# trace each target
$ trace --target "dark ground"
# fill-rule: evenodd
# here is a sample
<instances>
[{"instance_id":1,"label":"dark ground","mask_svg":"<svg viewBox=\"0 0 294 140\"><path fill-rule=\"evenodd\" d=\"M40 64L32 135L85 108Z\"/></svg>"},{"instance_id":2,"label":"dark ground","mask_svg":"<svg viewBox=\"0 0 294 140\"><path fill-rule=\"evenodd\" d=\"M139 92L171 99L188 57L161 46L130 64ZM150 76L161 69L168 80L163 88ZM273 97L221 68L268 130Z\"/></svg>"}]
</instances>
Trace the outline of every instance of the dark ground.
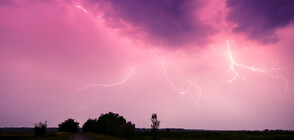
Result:
<instances>
[{"instance_id":1,"label":"dark ground","mask_svg":"<svg viewBox=\"0 0 294 140\"><path fill-rule=\"evenodd\" d=\"M197 130L173 129L159 129L158 136L159 140L294 140L294 131L282 130L275 130L253 131L219 131ZM59 132L54 128L50 128L47 132L46 136L41 140L105 140L123 140L120 138L114 137L96 134L94 133L90 133L72 134ZM18 140L34 140L33 129L31 128L0 128L0 140L9 140L13 139ZM152 132L148 129L136 129L136 135L131 139L136 140L152 140ZM48 132L49 131L56 131L54 132Z\"/></svg>"},{"instance_id":2,"label":"dark ground","mask_svg":"<svg viewBox=\"0 0 294 140\"><path fill-rule=\"evenodd\" d=\"M90 139L87 137L83 135L79 134L72 134L69 138L68 140L93 140L91 139Z\"/></svg>"}]
</instances>

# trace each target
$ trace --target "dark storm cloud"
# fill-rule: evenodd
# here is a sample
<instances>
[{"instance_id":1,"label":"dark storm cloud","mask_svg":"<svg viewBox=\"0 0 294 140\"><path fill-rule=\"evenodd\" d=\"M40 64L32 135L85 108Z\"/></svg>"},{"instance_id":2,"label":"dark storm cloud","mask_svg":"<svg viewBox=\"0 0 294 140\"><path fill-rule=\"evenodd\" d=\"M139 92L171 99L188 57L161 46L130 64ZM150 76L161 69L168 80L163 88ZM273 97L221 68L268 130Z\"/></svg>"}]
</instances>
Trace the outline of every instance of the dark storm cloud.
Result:
<instances>
[{"instance_id":1,"label":"dark storm cloud","mask_svg":"<svg viewBox=\"0 0 294 140\"><path fill-rule=\"evenodd\" d=\"M111 5L114 12L106 13L106 18L108 23L118 27L123 28L121 19L126 22L134 26L142 29L144 33L147 33L148 37L147 41L164 43L170 46L175 46L180 45L191 42L199 44L203 44L208 41L207 37L215 32L213 28L200 22L195 13L204 4L199 1L185 0L109 0L110 5ZM130 34L135 34L127 29L126 28L123 32Z\"/></svg>"},{"instance_id":2,"label":"dark storm cloud","mask_svg":"<svg viewBox=\"0 0 294 140\"><path fill-rule=\"evenodd\" d=\"M227 21L237 24L237 27L234 28L233 31L239 33L245 33L249 38L254 40L258 40L263 43L273 43L278 41L279 39L275 34L276 29L283 27L291 23L293 23L294 19L294 0L227 0L226 4L229 9L229 12L227 17Z\"/></svg>"}]
</instances>

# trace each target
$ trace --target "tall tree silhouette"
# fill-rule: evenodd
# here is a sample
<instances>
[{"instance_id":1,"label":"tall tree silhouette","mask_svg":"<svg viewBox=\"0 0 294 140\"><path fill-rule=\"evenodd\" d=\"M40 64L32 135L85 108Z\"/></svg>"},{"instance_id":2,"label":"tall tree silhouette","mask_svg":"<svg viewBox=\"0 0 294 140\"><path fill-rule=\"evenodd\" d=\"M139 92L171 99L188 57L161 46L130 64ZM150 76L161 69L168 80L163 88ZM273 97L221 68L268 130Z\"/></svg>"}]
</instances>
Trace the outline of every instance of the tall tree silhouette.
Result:
<instances>
[{"instance_id":1,"label":"tall tree silhouette","mask_svg":"<svg viewBox=\"0 0 294 140\"><path fill-rule=\"evenodd\" d=\"M152 124L151 125L152 130L153 134L153 139L156 140L157 138L157 132L160 125L160 122L157 118L157 114L155 113L153 113L151 119Z\"/></svg>"}]
</instances>

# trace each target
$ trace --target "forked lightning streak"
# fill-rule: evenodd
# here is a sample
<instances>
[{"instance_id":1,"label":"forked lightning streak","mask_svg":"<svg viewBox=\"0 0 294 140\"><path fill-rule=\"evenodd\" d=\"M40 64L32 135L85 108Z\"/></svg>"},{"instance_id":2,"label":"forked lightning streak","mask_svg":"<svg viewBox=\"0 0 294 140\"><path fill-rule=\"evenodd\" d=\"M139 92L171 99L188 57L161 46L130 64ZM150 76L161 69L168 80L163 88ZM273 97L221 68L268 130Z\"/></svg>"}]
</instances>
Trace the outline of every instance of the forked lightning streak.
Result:
<instances>
[{"instance_id":1,"label":"forked lightning streak","mask_svg":"<svg viewBox=\"0 0 294 140\"><path fill-rule=\"evenodd\" d=\"M238 78L245 81L247 79L244 77L240 76L240 74L235 70L235 66L237 66L245 69L264 74L269 77L271 78L278 79L276 78L282 79L285 83L285 85L284 90L287 91L289 84L288 80L282 75L275 75L271 74L271 72L279 70L281 70L282 69L273 68L267 69L262 67L260 68L256 68L242 64L238 63L234 60L230 46L230 41L228 40L226 41L228 50L228 54L231 64L229 69L229 73L230 71L235 75L227 82L231 83L235 81Z\"/></svg>"},{"instance_id":2,"label":"forked lightning streak","mask_svg":"<svg viewBox=\"0 0 294 140\"><path fill-rule=\"evenodd\" d=\"M176 87L174 83L169 79L167 72L164 66L165 64L163 60L162 60L161 64L161 68L163 72L165 78L168 83L169 83L173 90L174 90L182 95L186 94L186 93L190 92L191 88L194 88L199 91L199 93L195 103L196 103L197 108L200 109L199 105L199 101L202 95L202 90L198 84L197 86L197 84L190 81L189 82L185 90L182 90Z\"/></svg>"},{"instance_id":3,"label":"forked lightning streak","mask_svg":"<svg viewBox=\"0 0 294 140\"><path fill-rule=\"evenodd\" d=\"M105 84L95 84L89 85L85 87L79 89L75 92L80 92L89 88L94 87L109 87L118 86L125 83L132 75L134 70L134 66L133 66L127 76L121 81L113 83Z\"/></svg>"}]
</instances>

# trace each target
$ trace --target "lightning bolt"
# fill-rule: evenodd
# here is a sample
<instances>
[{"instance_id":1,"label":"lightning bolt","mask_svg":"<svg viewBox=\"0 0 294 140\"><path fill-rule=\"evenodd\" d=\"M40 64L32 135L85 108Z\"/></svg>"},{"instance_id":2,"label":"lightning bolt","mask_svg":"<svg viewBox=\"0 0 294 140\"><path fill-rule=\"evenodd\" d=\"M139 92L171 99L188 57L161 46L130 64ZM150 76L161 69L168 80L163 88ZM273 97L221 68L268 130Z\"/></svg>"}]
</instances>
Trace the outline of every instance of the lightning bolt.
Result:
<instances>
[{"instance_id":1,"label":"lightning bolt","mask_svg":"<svg viewBox=\"0 0 294 140\"><path fill-rule=\"evenodd\" d=\"M125 83L132 75L134 70L134 66L133 66L127 76L122 80L118 82L106 84L95 84L89 85L85 87L79 89L75 92L80 92L89 88L96 87L109 87L118 86Z\"/></svg>"},{"instance_id":2,"label":"lightning bolt","mask_svg":"<svg viewBox=\"0 0 294 140\"><path fill-rule=\"evenodd\" d=\"M104 23L105 21L104 17L103 19L102 16L96 16L96 20L97 19L99 23ZM84 12L88 14L88 11L81 6L79 5L78 5L74 7L78 8Z\"/></svg>"},{"instance_id":3,"label":"lightning bolt","mask_svg":"<svg viewBox=\"0 0 294 140\"><path fill-rule=\"evenodd\" d=\"M88 11L81 6L77 5L76 7L80 9L86 13L88 13Z\"/></svg>"},{"instance_id":4,"label":"lightning bolt","mask_svg":"<svg viewBox=\"0 0 294 140\"><path fill-rule=\"evenodd\" d=\"M246 78L242 77L235 69L235 65L236 66L255 72L261 73L271 78L276 79L278 78L283 80L285 83L285 85L284 90L287 91L288 89L289 83L287 79L282 75L275 75L271 74L271 72L280 70L282 69L273 68L267 69L260 67L262 68L256 68L242 64L238 63L234 60L230 46L230 41L228 40L226 40L228 50L228 54L231 64L229 69L229 73L230 71L235 75L227 82L231 83L235 81L238 78L242 80L246 81Z\"/></svg>"},{"instance_id":5,"label":"lightning bolt","mask_svg":"<svg viewBox=\"0 0 294 140\"><path fill-rule=\"evenodd\" d=\"M228 69L229 73L231 70L233 74L234 72L234 75L230 81L229 79L229 83L231 83L237 79L235 78L239 78L245 81L247 79L245 78L240 76L235 69L235 65L239 66L239 65L243 67L243 65L241 65L235 62L235 61L232 54L230 47L229 40L226 41L228 49L228 53L231 64L229 70Z\"/></svg>"},{"instance_id":6,"label":"lightning bolt","mask_svg":"<svg viewBox=\"0 0 294 140\"><path fill-rule=\"evenodd\" d=\"M174 90L182 95L186 94L186 93L190 92L191 89L194 88L198 90L199 92L198 96L195 103L196 103L196 107L199 109L200 109L199 105L199 101L202 95L202 90L198 84L194 83L191 81L190 80L185 90L182 90L176 87L174 83L169 79L167 72L164 66L165 64L163 60L162 60L161 64L161 68L163 72L165 78L168 83L169 83L173 90Z\"/></svg>"},{"instance_id":7,"label":"lightning bolt","mask_svg":"<svg viewBox=\"0 0 294 140\"><path fill-rule=\"evenodd\" d=\"M134 70L134 66L133 66L130 71L128 75L122 80L118 82L106 84L95 84L89 85L85 87L79 89L75 92L80 92L89 88L94 87L107 87L118 86L125 83L132 75ZM89 12L81 6L79 5L74 6L79 9L88 14ZM100 16L96 16L96 18L100 23L104 23L106 21Z\"/></svg>"}]
</instances>

